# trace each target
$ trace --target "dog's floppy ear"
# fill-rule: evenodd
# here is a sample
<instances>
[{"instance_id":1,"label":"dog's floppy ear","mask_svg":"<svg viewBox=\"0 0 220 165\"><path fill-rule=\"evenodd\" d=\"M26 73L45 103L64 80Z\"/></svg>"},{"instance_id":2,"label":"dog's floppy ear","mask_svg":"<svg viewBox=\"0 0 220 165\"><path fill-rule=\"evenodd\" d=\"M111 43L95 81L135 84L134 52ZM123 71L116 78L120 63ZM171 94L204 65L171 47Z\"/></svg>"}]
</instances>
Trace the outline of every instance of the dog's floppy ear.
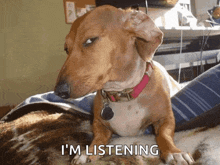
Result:
<instances>
[{"instance_id":1,"label":"dog's floppy ear","mask_svg":"<svg viewBox=\"0 0 220 165\"><path fill-rule=\"evenodd\" d=\"M136 38L136 44L137 50L141 57L144 61L148 61L152 59L154 54L156 50L162 42L163 38L163 34L162 32L155 24L152 20L151 18L150 18L143 12L129 9L124 11L123 20L124 24L124 28L130 32L133 33Z\"/></svg>"}]
</instances>

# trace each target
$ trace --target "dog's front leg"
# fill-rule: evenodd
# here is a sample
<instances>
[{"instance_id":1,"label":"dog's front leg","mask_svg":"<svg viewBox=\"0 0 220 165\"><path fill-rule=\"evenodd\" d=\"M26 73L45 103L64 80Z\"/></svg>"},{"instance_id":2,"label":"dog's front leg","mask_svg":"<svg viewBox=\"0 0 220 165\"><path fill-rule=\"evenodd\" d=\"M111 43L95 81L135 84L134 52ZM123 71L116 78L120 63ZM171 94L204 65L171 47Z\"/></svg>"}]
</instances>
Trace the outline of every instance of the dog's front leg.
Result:
<instances>
[{"instance_id":1,"label":"dog's front leg","mask_svg":"<svg viewBox=\"0 0 220 165\"><path fill-rule=\"evenodd\" d=\"M94 137L92 142L89 147L88 152L89 153L93 154L89 156L88 156L84 150L81 154L82 155L76 155L71 163L72 164L79 164L86 163L88 161L94 161L98 159L99 157L99 153L101 151L97 150L95 155L94 153L94 147L96 144L96 149L98 149L99 145L106 145L109 141L110 140L112 135L112 131L111 131L104 125L103 124L99 119L94 119L93 124L93 129Z\"/></svg>"},{"instance_id":2,"label":"dog's front leg","mask_svg":"<svg viewBox=\"0 0 220 165\"><path fill-rule=\"evenodd\" d=\"M112 131L108 129L105 125L101 124L103 123L97 119L98 120L95 120L93 124L93 128L94 138L90 146L89 147L89 152L93 153L94 151L94 146L96 145L98 149L99 144L100 145L104 145L108 144L109 140L110 140L112 135ZM98 155L99 151L97 151L97 155L93 155L89 156L89 158L91 161L95 161L99 157Z\"/></svg>"},{"instance_id":3,"label":"dog's front leg","mask_svg":"<svg viewBox=\"0 0 220 165\"><path fill-rule=\"evenodd\" d=\"M163 119L162 119L154 124L155 131L156 135L156 140L160 150L160 154L161 159L165 161L168 164L175 164L180 165L178 164L185 165L192 164L194 161L192 157L187 153L183 152L175 146L173 138L174 137L175 121L173 115L170 115Z\"/></svg>"}]
</instances>

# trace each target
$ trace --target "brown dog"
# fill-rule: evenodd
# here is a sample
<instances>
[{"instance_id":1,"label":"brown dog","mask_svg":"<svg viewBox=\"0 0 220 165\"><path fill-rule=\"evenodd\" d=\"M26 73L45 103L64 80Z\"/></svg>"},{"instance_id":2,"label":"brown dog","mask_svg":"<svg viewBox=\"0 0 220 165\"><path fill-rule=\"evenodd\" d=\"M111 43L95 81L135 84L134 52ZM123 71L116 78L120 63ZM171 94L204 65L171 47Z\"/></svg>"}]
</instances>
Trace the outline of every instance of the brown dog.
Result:
<instances>
[{"instance_id":1,"label":"brown dog","mask_svg":"<svg viewBox=\"0 0 220 165\"><path fill-rule=\"evenodd\" d=\"M93 152L95 145L107 145L113 133L123 136L133 136L138 135L150 125L154 126L156 136L156 140L159 146L161 157L167 164L175 161L179 164L191 164L194 160L186 153L180 151L175 145L173 141L175 122L172 110L170 98L174 89L177 89L177 84L160 64L152 60L154 54L159 45L162 43L163 33L156 27L154 23L145 13L132 10L123 10L110 6L101 6L77 19L73 24L69 33L66 38L65 49L68 55L67 59L59 74L55 89L55 93L64 99L81 97L91 92L98 91L94 101L94 115L93 128L94 138L89 148L89 152ZM75 156L75 164L86 162L85 155ZM98 156L90 156L89 160L95 160Z\"/></svg>"}]
</instances>

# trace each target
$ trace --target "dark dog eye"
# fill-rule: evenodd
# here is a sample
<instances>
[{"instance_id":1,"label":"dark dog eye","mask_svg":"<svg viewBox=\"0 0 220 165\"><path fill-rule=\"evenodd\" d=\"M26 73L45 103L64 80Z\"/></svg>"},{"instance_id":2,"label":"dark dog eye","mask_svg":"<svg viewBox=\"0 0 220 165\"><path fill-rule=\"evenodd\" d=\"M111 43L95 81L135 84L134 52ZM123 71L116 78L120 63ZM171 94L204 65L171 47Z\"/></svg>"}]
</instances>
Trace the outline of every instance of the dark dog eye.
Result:
<instances>
[{"instance_id":1,"label":"dark dog eye","mask_svg":"<svg viewBox=\"0 0 220 165\"><path fill-rule=\"evenodd\" d=\"M95 38L90 38L86 40L83 44L84 47L87 47L93 44L98 38L99 37L93 37Z\"/></svg>"},{"instance_id":2,"label":"dark dog eye","mask_svg":"<svg viewBox=\"0 0 220 165\"><path fill-rule=\"evenodd\" d=\"M65 50L68 55L69 53L68 48L64 48L64 52Z\"/></svg>"}]
</instances>

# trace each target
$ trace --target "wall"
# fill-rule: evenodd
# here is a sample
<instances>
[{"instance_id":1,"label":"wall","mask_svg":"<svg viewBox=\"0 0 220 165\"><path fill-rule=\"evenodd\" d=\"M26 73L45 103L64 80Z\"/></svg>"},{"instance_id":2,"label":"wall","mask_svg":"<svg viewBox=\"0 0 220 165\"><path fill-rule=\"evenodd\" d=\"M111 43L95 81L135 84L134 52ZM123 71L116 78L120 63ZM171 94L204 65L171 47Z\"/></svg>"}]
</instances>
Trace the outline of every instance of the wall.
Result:
<instances>
[{"instance_id":1,"label":"wall","mask_svg":"<svg viewBox=\"0 0 220 165\"><path fill-rule=\"evenodd\" d=\"M95 0L64 0L66 1L70 1L75 2L76 7L83 8L86 6L84 5L95 5Z\"/></svg>"},{"instance_id":2,"label":"wall","mask_svg":"<svg viewBox=\"0 0 220 165\"><path fill-rule=\"evenodd\" d=\"M39 93L41 93L53 90L59 70L63 64L66 58L66 54L63 50L64 41L65 37L69 30L71 25L65 23L63 4L63 0L49 0L45 1L33 0L0 0L0 106L19 103L29 96Z\"/></svg>"}]
</instances>

